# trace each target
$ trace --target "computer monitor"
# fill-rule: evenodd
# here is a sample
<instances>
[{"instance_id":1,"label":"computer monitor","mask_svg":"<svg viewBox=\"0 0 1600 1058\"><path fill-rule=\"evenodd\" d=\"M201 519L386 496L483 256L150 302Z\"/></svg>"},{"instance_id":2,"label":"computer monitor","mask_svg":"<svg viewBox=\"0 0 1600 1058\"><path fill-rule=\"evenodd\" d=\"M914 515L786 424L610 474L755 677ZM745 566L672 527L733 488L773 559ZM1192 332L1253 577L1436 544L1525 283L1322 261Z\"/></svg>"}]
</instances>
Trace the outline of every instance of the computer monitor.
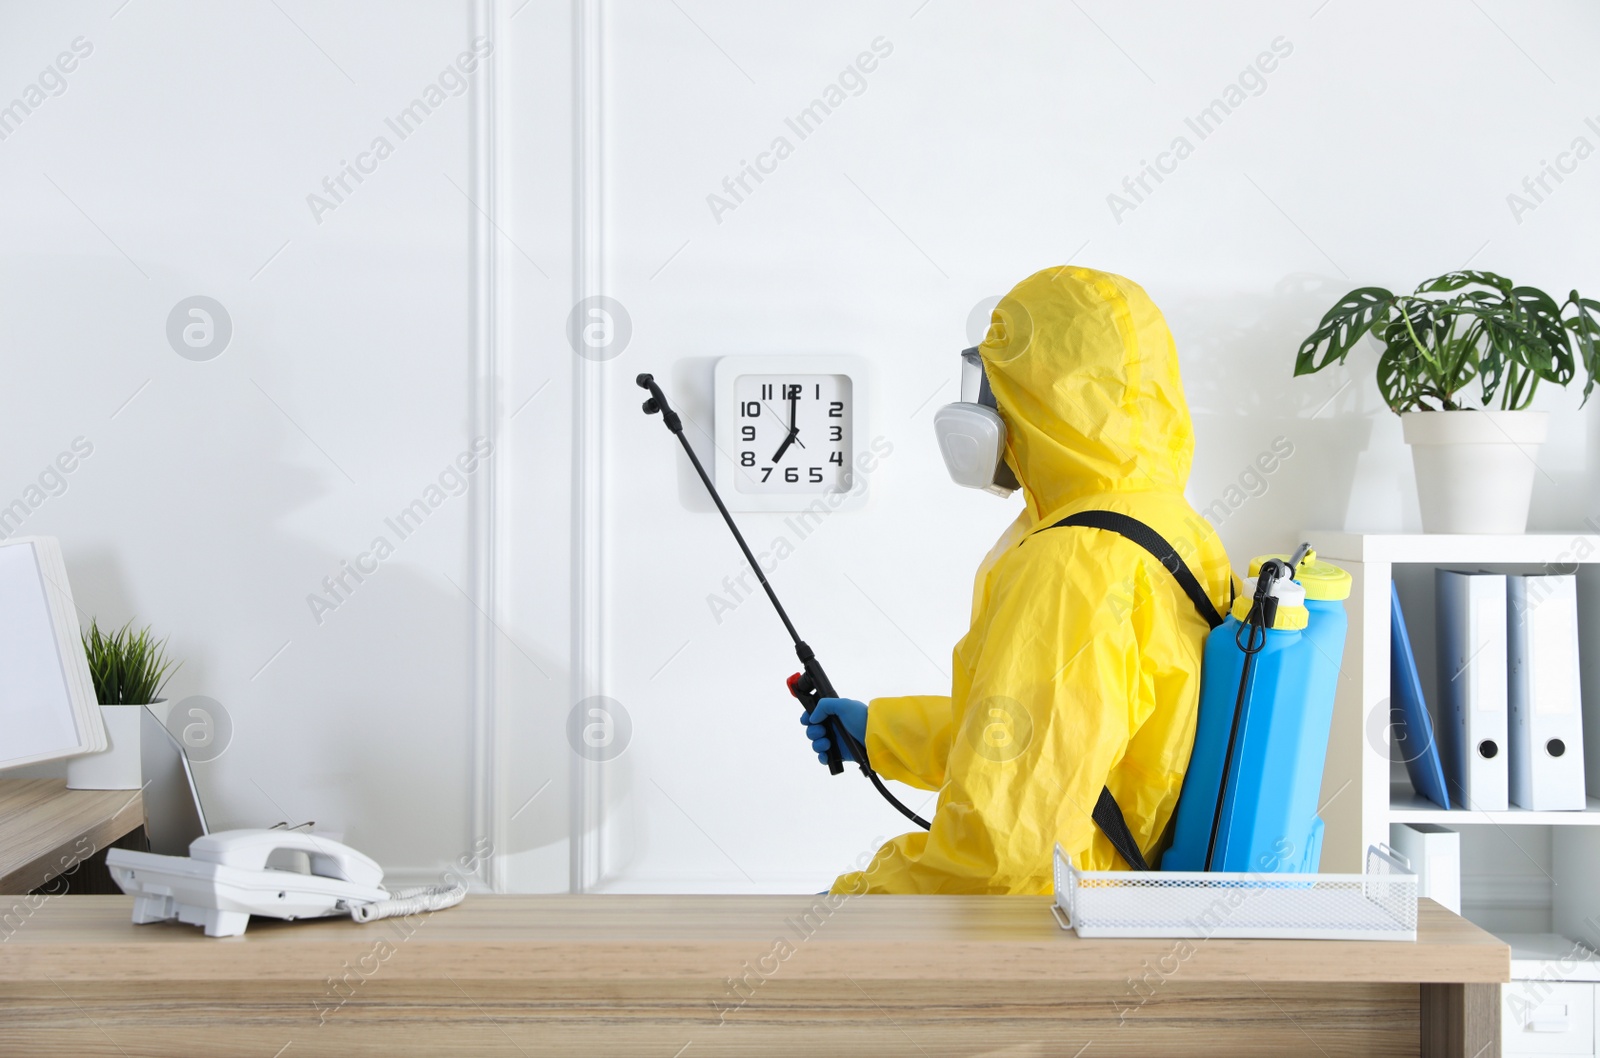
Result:
<instances>
[{"instance_id":1,"label":"computer monitor","mask_svg":"<svg viewBox=\"0 0 1600 1058\"><path fill-rule=\"evenodd\" d=\"M194 779L190 761L182 745L148 705L142 708L140 741L143 788L142 795L146 833L151 853L187 857L191 841L209 832L203 808Z\"/></svg>"}]
</instances>

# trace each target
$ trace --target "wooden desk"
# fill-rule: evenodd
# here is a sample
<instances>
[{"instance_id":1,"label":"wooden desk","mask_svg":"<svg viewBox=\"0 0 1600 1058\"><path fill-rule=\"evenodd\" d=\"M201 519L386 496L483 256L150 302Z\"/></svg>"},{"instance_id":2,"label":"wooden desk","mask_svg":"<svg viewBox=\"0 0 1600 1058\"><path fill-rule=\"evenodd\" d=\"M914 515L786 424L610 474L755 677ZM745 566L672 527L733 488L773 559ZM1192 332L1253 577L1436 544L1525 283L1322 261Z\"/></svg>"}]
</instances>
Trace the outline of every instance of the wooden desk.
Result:
<instances>
[{"instance_id":1,"label":"wooden desk","mask_svg":"<svg viewBox=\"0 0 1600 1058\"><path fill-rule=\"evenodd\" d=\"M64 779L0 779L0 894L24 894L42 886L60 874L65 873L143 825L143 810L140 792L128 790L100 791L67 789Z\"/></svg>"},{"instance_id":2,"label":"wooden desk","mask_svg":"<svg viewBox=\"0 0 1600 1058\"><path fill-rule=\"evenodd\" d=\"M834 909L813 897L661 896L474 896L453 910L362 926L345 919L283 924L255 918L244 937L216 940L175 922L133 927L128 898L62 896L43 904L0 945L0 1038L7 1053L35 1056L384 1056L675 1056L809 1054L920 1058L981 1054L999 1056L1384 1055L1498 1055L1499 983L1510 978L1508 946L1428 900L1421 904L1419 942L1082 940L1057 928L1044 897L857 897Z\"/></svg>"}]
</instances>

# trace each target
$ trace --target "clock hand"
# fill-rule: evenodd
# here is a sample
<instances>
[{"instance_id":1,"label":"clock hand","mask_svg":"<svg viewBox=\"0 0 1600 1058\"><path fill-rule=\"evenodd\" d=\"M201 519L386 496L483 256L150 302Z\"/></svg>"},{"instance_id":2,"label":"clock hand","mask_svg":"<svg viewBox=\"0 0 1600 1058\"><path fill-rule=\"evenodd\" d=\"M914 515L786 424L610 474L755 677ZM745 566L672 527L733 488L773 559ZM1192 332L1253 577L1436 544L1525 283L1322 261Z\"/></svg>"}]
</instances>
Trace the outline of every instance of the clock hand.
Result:
<instances>
[{"instance_id":1,"label":"clock hand","mask_svg":"<svg viewBox=\"0 0 1600 1058\"><path fill-rule=\"evenodd\" d=\"M795 423L797 402L797 398L791 398L790 419L789 432L773 457L771 461L775 464L781 460L784 454L792 444L800 443L800 447L804 448L803 443L798 442L798 431ZM775 413L773 418L779 418ZM768 407L769 412L773 411Z\"/></svg>"},{"instance_id":2,"label":"clock hand","mask_svg":"<svg viewBox=\"0 0 1600 1058\"><path fill-rule=\"evenodd\" d=\"M798 396L791 396L790 419L790 439L797 444L803 449L805 446L798 438L798 429L796 423Z\"/></svg>"}]
</instances>

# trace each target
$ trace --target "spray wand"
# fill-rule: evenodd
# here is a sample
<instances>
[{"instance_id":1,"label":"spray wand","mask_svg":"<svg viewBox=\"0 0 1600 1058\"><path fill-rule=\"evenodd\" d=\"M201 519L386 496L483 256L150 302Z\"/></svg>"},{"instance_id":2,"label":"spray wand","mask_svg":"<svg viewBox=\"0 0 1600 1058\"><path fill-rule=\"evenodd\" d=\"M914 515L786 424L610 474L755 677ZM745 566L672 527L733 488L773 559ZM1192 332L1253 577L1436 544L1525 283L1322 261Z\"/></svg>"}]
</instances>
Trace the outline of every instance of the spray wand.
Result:
<instances>
[{"instance_id":1,"label":"spray wand","mask_svg":"<svg viewBox=\"0 0 1600 1058\"><path fill-rule=\"evenodd\" d=\"M788 677L787 688L810 715L821 699L839 697L810 646L802 640L685 435L680 417L671 408L664 394L650 373L642 373L635 378L637 385L651 394L641 407L647 415L660 414L663 422L678 440L790 636L803 670ZM882 796L904 816L926 830L931 825L897 799L886 787L868 762L866 750L846 729L837 716L829 716L823 720L829 737L828 762L830 774L838 775L844 770L840 747L848 748L852 757Z\"/></svg>"}]
</instances>

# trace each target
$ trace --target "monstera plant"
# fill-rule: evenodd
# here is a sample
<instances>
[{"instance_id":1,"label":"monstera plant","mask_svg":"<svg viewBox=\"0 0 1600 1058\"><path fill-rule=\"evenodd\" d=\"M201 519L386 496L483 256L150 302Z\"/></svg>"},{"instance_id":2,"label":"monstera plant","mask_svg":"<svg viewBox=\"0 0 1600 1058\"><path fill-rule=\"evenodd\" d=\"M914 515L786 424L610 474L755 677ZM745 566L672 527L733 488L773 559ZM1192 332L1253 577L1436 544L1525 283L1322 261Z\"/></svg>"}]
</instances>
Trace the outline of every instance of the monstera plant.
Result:
<instances>
[{"instance_id":1,"label":"monstera plant","mask_svg":"<svg viewBox=\"0 0 1600 1058\"><path fill-rule=\"evenodd\" d=\"M1525 529L1535 469L1534 454L1547 435L1548 413L1528 410L1541 381L1566 386L1582 371L1586 401L1600 373L1600 303L1572 291L1565 301L1488 271L1455 271L1424 282L1408 295L1370 286L1350 291L1325 313L1316 330L1302 342L1296 357L1295 375L1313 374L1345 359L1360 340L1371 334L1381 346L1376 383L1387 406L1401 416L1404 436L1412 448L1424 529L1431 532L1517 533Z\"/></svg>"}]
</instances>

